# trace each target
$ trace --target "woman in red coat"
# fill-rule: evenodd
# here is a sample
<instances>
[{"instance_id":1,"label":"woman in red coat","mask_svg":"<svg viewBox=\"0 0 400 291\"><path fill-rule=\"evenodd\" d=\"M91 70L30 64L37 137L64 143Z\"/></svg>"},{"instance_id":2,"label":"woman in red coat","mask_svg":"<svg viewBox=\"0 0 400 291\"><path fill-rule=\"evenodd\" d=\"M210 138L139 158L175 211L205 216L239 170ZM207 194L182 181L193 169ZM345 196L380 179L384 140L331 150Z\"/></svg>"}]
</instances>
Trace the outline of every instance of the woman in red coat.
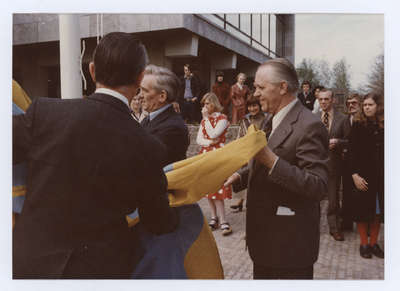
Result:
<instances>
[{"instance_id":1,"label":"woman in red coat","mask_svg":"<svg viewBox=\"0 0 400 291\"><path fill-rule=\"evenodd\" d=\"M205 153L223 147L226 142L226 135L229 124L228 117L221 113L222 107L219 102L217 96L213 93L208 93L201 99L201 104L204 106L202 110L203 120L201 121L197 139L197 144L202 146L199 154ZM217 192L209 194L204 197L208 198L211 211L211 219L209 225L212 231L218 228L218 223L217 210L220 217L222 234L225 236L232 233L232 228L226 220L225 214L224 201L226 199L232 199L232 193L231 186L227 187L222 186L222 188Z\"/></svg>"},{"instance_id":2,"label":"woman in red coat","mask_svg":"<svg viewBox=\"0 0 400 291\"><path fill-rule=\"evenodd\" d=\"M231 87L230 96L231 101L233 105L232 114L232 124L236 124L244 120L245 115L245 111L246 109L245 104L248 96L251 92L249 88L243 83L247 80L247 76L243 73L239 73L239 74L236 79L237 79L237 83L235 84Z\"/></svg>"},{"instance_id":3,"label":"woman in red coat","mask_svg":"<svg viewBox=\"0 0 400 291\"><path fill-rule=\"evenodd\" d=\"M356 221L361 241L360 246L360 255L364 258L372 258L371 253L380 258L384 258L384 254L377 242L381 223L384 222L384 113L383 96L377 92L370 92L364 98L362 109L356 114L351 130L348 142L348 160L351 172L356 188L353 192L350 217L352 221ZM368 244L368 227L370 231L370 241Z\"/></svg>"},{"instance_id":4,"label":"woman in red coat","mask_svg":"<svg viewBox=\"0 0 400 291\"><path fill-rule=\"evenodd\" d=\"M212 87L212 93L213 93L217 96L220 103L223 108L222 113L228 117L229 119L229 115L230 95L230 89L229 85L225 82L224 81L224 75L222 71L218 71L216 75L217 77L217 81Z\"/></svg>"}]
</instances>

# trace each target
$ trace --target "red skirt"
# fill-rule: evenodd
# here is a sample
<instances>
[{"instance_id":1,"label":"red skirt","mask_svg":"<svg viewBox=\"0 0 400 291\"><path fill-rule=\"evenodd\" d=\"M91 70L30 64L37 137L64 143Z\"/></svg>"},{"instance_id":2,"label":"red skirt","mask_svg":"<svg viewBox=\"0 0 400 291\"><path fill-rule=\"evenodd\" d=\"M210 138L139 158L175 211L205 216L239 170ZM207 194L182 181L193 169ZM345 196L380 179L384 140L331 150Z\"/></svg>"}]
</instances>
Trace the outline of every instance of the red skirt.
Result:
<instances>
[{"instance_id":1,"label":"red skirt","mask_svg":"<svg viewBox=\"0 0 400 291\"><path fill-rule=\"evenodd\" d=\"M206 195L205 196L206 198L211 199L221 200L232 199L232 191L231 186L226 187L222 186L222 188L218 191L217 192ZM216 147L202 147L200 150L199 154L201 154L216 149Z\"/></svg>"}]
</instances>

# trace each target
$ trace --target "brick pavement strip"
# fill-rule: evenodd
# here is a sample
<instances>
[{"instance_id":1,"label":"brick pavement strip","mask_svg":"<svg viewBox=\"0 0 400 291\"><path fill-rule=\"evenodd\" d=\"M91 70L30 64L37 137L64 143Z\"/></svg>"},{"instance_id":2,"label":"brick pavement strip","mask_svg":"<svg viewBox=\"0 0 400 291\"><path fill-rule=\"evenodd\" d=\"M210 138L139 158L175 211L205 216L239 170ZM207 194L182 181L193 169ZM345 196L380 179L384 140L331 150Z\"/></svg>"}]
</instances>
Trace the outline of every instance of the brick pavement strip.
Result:
<instances>
[{"instance_id":1,"label":"brick pavement strip","mask_svg":"<svg viewBox=\"0 0 400 291\"><path fill-rule=\"evenodd\" d=\"M384 280L384 259L380 259L373 256L373 259L364 259L360 257L358 249L360 242L355 223L352 231L343 232L346 241L340 242L336 241L329 235L329 229L326 218L326 213L328 201L324 200L321 204L321 211L322 215L320 227L321 232L320 249L318 261L314 264L314 279L319 280L330 280L334 279L341 280ZM246 207L241 212L229 208L230 205L236 203L237 199L225 200L225 208L227 220L232 226L233 232L231 235L224 237L219 228L213 232L214 237L218 247L225 275L225 280L248 280L253 278L253 265L248 253L245 249L245 223ZM210 219L210 211L207 199L203 198L198 202L206 218ZM382 224L378 240L378 244L384 249L384 225Z\"/></svg>"}]
</instances>

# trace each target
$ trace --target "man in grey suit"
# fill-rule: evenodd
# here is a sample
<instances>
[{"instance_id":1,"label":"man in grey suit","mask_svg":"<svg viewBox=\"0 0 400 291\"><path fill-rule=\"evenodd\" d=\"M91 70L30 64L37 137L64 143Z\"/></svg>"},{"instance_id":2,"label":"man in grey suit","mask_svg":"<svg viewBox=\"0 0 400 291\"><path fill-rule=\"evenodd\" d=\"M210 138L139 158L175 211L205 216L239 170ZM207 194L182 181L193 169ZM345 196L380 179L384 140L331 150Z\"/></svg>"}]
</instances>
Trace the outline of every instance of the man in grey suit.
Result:
<instances>
[{"instance_id":1,"label":"man in grey suit","mask_svg":"<svg viewBox=\"0 0 400 291\"><path fill-rule=\"evenodd\" d=\"M320 90L319 98L319 102L322 112L316 114L323 122L329 134L329 155L330 183L328 196L329 200L327 214L327 218L330 230L330 233L336 241L343 241L344 239L340 227L340 205L339 198L340 182L343 169L343 151L347 146L350 129L350 120L348 116L339 112L332 107L335 101L334 91L327 89Z\"/></svg>"},{"instance_id":2,"label":"man in grey suit","mask_svg":"<svg viewBox=\"0 0 400 291\"><path fill-rule=\"evenodd\" d=\"M247 168L243 168L229 177L225 185L233 184L236 192L247 187L248 195L246 226L247 244L254 265L253 279L313 279L313 265L318 258L320 235L319 231L318 204L327 194L329 178L328 159L328 134L320 120L309 110L300 103L296 96L299 85L297 74L293 65L285 59L272 59L262 64L257 71L255 79L256 90L254 94L260 98L262 110L272 114L272 130L267 146L256 155ZM269 130L265 127L267 137Z\"/></svg>"}]
</instances>

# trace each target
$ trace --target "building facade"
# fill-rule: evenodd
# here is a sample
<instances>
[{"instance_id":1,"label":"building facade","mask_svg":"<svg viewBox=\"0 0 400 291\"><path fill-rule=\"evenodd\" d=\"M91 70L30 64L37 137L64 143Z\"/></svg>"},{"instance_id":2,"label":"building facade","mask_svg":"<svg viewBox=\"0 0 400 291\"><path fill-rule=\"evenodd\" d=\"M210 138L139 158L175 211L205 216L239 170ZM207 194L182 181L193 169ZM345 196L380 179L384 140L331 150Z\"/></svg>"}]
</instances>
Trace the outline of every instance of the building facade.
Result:
<instances>
[{"instance_id":1,"label":"building facade","mask_svg":"<svg viewBox=\"0 0 400 291\"><path fill-rule=\"evenodd\" d=\"M202 81L209 91L216 80L215 75L219 69L225 73L225 81L230 85L235 84L237 73L244 72L248 77L247 84L251 88L258 65L271 58L283 57L294 63L295 14L79 14L79 31L83 55L81 60L83 73L87 81L87 89L82 88L82 95L89 95L95 91L95 85L89 76L88 65L92 59L93 51L102 35L115 31L131 33L139 38L146 47L151 64L166 67L179 76L183 75L183 64L190 63L195 71L199 71ZM27 93L30 98L43 97L61 98L60 63L60 28L59 14L13 14L13 77Z\"/></svg>"}]
</instances>

